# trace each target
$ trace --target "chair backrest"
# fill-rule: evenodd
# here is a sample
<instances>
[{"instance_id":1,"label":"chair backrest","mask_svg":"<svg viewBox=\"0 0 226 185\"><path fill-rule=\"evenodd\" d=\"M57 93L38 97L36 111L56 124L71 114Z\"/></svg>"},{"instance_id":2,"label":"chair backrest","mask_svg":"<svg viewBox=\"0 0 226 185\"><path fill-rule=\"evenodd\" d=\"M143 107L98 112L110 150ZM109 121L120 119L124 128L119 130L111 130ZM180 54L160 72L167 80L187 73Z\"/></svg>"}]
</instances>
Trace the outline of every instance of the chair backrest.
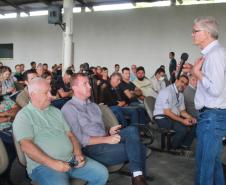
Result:
<instances>
[{"instance_id":1,"label":"chair backrest","mask_svg":"<svg viewBox=\"0 0 226 185\"><path fill-rule=\"evenodd\" d=\"M155 104L156 99L155 98L151 96L148 96L144 98L144 104L148 114L151 120L153 121L153 115Z\"/></svg>"},{"instance_id":2,"label":"chair backrest","mask_svg":"<svg viewBox=\"0 0 226 185\"><path fill-rule=\"evenodd\" d=\"M7 169L8 165L8 156L4 145L0 137L0 174L1 174Z\"/></svg>"},{"instance_id":3,"label":"chair backrest","mask_svg":"<svg viewBox=\"0 0 226 185\"><path fill-rule=\"evenodd\" d=\"M102 118L106 128L108 129L112 127L113 126L118 125L119 123L116 117L109 107L108 106L103 104L99 104L100 109L102 113Z\"/></svg>"},{"instance_id":4,"label":"chair backrest","mask_svg":"<svg viewBox=\"0 0 226 185\"><path fill-rule=\"evenodd\" d=\"M14 139L14 143L16 150L19 161L23 166L26 166L26 161L25 154L22 152L19 142L16 141L15 137L13 137Z\"/></svg>"},{"instance_id":5,"label":"chair backrest","mask_svg":"<svg viewBox=\"0 0 226 185\"><path fill-rule=\"evenodd\" d=\"M117 119L114 114L108 106L101 103L102 104L99 104L100 109L102 113L102 117L104 124L106 128L106 129L110 129L111 127L119 124L118 120ZM119 171L124 165L124 163L119 164L110 166L108 166L108 171L111 173Z\"/></svg>"}]
</instances>

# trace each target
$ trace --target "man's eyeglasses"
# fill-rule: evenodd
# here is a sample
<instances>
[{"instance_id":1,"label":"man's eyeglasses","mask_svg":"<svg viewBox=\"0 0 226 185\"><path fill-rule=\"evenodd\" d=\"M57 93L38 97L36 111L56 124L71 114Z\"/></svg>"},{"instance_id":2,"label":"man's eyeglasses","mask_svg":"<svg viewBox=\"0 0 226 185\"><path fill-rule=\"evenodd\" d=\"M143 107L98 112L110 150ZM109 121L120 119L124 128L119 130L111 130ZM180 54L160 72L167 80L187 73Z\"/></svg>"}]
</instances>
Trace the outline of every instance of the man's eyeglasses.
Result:
<instances>
[{"instance_id":1,"label":"man's eyeglasses","mask_svg":"<svg viewBox=\"0 0 226 185\"><path fill-rule=\"evenodd\" d=\"M193 35L194 34L198 32L202 31L204 30L192 30Z\"/></svg>"}]
</instances>

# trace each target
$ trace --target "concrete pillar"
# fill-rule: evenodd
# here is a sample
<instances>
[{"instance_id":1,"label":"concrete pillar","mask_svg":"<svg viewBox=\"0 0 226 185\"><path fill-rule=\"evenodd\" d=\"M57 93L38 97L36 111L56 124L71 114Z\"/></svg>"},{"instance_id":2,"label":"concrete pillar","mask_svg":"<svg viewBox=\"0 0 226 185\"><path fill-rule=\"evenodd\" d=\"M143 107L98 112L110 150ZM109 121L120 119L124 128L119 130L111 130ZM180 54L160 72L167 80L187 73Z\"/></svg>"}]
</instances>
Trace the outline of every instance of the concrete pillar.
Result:
<instances>
[{"instance_id":1,"label":"concrete pillar","mask_svg":"<svg viewBox=\"0 0 226 185\"><path fill-rule=\"evenodd\" d=\"M73 60L74 58L73 38L73 4L73 0L64 0L63 5L64 12L63 17L63 22L66 23L65 31L63 33L63 72L71 65L75 62Z\"/></svg>"}]
</instances>

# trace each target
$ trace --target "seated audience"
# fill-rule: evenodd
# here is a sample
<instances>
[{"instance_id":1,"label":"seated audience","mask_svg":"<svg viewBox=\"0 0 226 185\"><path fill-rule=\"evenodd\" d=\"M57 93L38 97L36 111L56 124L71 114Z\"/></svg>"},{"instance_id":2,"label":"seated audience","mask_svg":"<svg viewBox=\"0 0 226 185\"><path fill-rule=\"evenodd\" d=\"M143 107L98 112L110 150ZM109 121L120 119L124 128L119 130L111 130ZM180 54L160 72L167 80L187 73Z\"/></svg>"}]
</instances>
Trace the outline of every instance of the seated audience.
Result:
<instances>
[{"instance_id":1,"label":"seated audience","mask_svg":"<svg viewBox=\"0 0 226 185\"><path fill-rule=\"evenodd\" d=\"M144 97L142 91L131 82L130 81L130 69L126 67L122 69L122 81L119 86L120 89L123 93L122 100L126 102L129 106L131 106L137 110L139 114L139 117L140 123L144 124L148 124L149 120L149 118L145 108L143 102Z\"/></svg>"},{"instance_id":2,"label":"seated audience","mask_svg":"<svg viewBox=\"0 0 226 185\"><path fill-rule=\"evenodd\" d=\"M37 66L36 70L38 77L41 77L44 72L44 69L42 64L40 62Z\"/></svg>"},{"instance_id":3,"label":"seated audience","mask_svg":"<svg viewBox=\"0 0 226 185\"><path fill-rule=\"evenodd\" d=\"M102 69L102 77L100 85L103 89L104 86L107 86L109 83L110 79L108 75L108 68L104 67Z\"/></svg>"},{"instance_id":4,"label":"seated audience","mask_svg":"<svg viewBox=\"0 0 226 185\"><path fill-rule=\"evenodd\" d=\"M96 73L98 74L96 74L98 78L98 79L102 79L102 70L101 66L97 66L96 69Z\"/></svg>"},{"instance_id":5,"label":"seated audience","mask_svg":"<svg viewBox=\"0 0 226 185\"><path fill-rule=\"evenodd\" d=\"M45 62L43 65L43 70L44 72L49 71L48 66L47 62L46 64Z\"/></svg>"},{"instance_id":6,"label":"seated audience","mask_svg":"<svg viewBox=\"0 0 226 185\"><path fill-rule=\"evenodd\" d=\"M20 68L21 74L23 74L25 70L25 65L24 64L20 64Z\"/></svg>"},{"instance_id":7,"label":"seated audience","mask_svg":"<svg viewBox=\"0 0 226 185\"><path fill-rule=\"evenodd\" d=\"M18 63L15 67L15 71L14 75L15 81L19 82L20 83L24 83L24 81L21 69L21 65L19 64Z\"/></svg>"},{"instance_id":8,"label":"seated audience","mask_svg":"<svg viewBox=\"0 0 226 185\"><path fill-rule=\"evenodd\" d=\"M85 74L79 73L74 75L71 80L71 84L73 91L73 98L65 104L62 110L64 116L67 121L70 125L74 133L82 145L83 152L88 156L107 166L119 164L124 162L129 161L129 168L133 176L132 181L132 185L147 185L144 175L145 173L145 164L146 152L145 148L143 144L141 144L138 131L136 127L130 126L120 130L121 124L110 128L109 132L107 134L102 118L101 111L97 104L91 102L89 98L91 95L91 88L89 82L89 80Z\"/></svg>"},{"instance_id":9,"label":"seated audience","mask_svg":"<svg viewBox=\"0 0 226 185\"><path fill-rule=\"evenodd\" d=\"M122 81L119 86L123 93L124 93L124 97L126 101L129 105L134 103L136 103L134 104L139 103L138 98L143 99L143 95L141 90L134 85L134 83L130 82L130 69L128 67L124 67L122 70Z\"/></svg>"},{"instance_id":10,"label":"seated audience","mask_svg":"<svg viewBox=\"0 0 226 185\"><path fill-rule=\"evenodd\" d=\"M70 84L70 80L72 75L73 75L73 72L70 70L66 70L63 76L64 77L60 76L59 76L57 80L55 81L54 86L56 88L58 95L59 93L60 98L65 98L70 97L72 96L72 92Z\"/></svg>"},{"instance_id":11,"label":"seated audience","mask_svg":"<svg viewBox=\"0 0 226 185\"><path fill-rule=\"evenodd\" d=\"M133 81L134 85L138 88L141 89L143 95L146 96L152 96L153 94L152 89L151 82L145 75L145 71L144 67L141 66L137 68L136 75L137 76L136 80Z\"/></svg>"},{"instance_id":12,"label":"seated audience","mask_svg":"<svg viewBox=\"0 0 226 185\"><path fill-rule=\"evenodd\" d=\"M194 99L196 91L197 83L197 79L194 75L190 74L189 75L189 84L185 90L184 93L185 107L187 112L194 117L197 118L197 110L195 108Z\"/></svg>"},{"instance_id":13,"label":"seated audience","mask_svg":"<svg viewBox=\"0 0 226 185\"><path fill-rule=\"evenodd\" d=\"M136 74L137 68L135 64L134 63L131 67L131 70L132 72L130 76L130 81L133 82L136 78Z\"/></svg>"},{"instance_id":14,"label":"seated audience","mask_svg":"<svg viewBox=\"0 0 226 185\"><path fill-rule=\"evenodd\" d=\"M31 102L18 113L13 124L13 132L17 141L19 142L22 150L25 154L27 163L27 171L30 178L35 182L41 185L69 185L69 178L78 178L87 181L89 185L105 185L108 178L108 173L106 168L102 165L89 158L84 156L80 148L79 142L71 131L61 112L57 109L50 105L50 86L46 80L37 77L28 84L28 90Z\"/></svg>"},{"instance_id":15,"label":"seated audience","mask_svg":"<svg viewBox=\"0 0 226 185\"><path fill-rule=\"evenodd\" d=\"M120 65L119 64L115 64L114 68L115 68L114 72L116 73L120 73L119 69L120 71Z\"/></svg>"},{"instance_id":16,"label":"seated audience","mask_svg":"<svg viewBox=\"0 0 226 185\"><path fill-rule=\"evenodd\" d=\"M41 77L45 79L50 85L51 87L51 92L50 90L51 94L51 100L54 100L59 98L59 94L58 96L57 91L53 85L54 81L53 83L53 76L51 72L47 71L45 71L42 75Z\"/></svg>"},{"instance_id":17,"label":"seated audience","mask_svg":"<svg viewBox=\"0 0 226 185\"><path fill-rule=\"evenodd\" d=\"M110 78L110 83L107 84L103 87L102 92L100 98L100 102L105 104L106 106L107 104L115 115L119 122L121 124L124 126L128 126L128 122L126 119L127 116L130 120L129 124L131 125L135 125L139 123L140 123L139 116L137 110L133 107L128 106L128 104L124 101L122 99L122 93L120 89L119 90L119 85L121 81L121 74L119 73L113 73ZM145 123L140 122L143 124ZM142 118L141 121L143 120Z\"/></svg>"},{"instance_id":18,"label":"seated audience","mask_svg":"<svg viewBox=\"0 0 226 185\"><path fill-rule=\"evenodd\" d=\"M150 82L151 80L151 95L149 95L155 98L156 98L160 91L161 90L165 88L166 86L166 84L164 80L165 74L165 70L161 68L158 68L155 73L155 75L151 78Z\"/></svg>"},{"instance_id":19,"label":"seated audience","mask_svg":"<svg viewBox=\"0 0 226 185\"><path fill-rule=\"evenodd\" d=\"M183 75L178 79L177 79L175 83L170 85L164 89L162 89L157 97L155 105L154 116L155 119L159 127L162 128L171 129L176 131L175 135L173 136L172 145L172 149L177 149L181 147L185 149L189 148L191 145L195 135L195 129L194 125L196 124L196 119L186 112L185 107L184 101L184 97L183 93L189 82L189 80L187 76Z\"/></svg>"},{"instance_id":20,"label":"seated audience","mask_svg":"<svg viewBox=\"0 0 226 185\"><path fill-rule=\"evenodd\" d=\"M1 77L2 89L2 93L3 95L7 94L10 95L16 92L15 84L14 84L15 82L12 76L11 77L12 72L10 68L6 66L3 66L1 69Z\"/></svg>"},{"instance_id":21,"label":"seated audience","mask_svg":"<svg viewBox=\"0 0 226 185\"><path fill-rule=\"evenodd\" d=\"M36 70L36 63L37 62L33 61L29 64L31 65L31 69Z\"/></svg>"},{"instance_id":22,"label":"seated audience","mask_svg":"<svg viewBox=\"0 0 226 185\"><path fill-rule=\"evenodd\" d=\"M12 135L12 121L14 118L19 109L17 105L7 96L2 96L0 91L0 136L1 140L2 140L7 152L9 160L9 164L6 170L1 176L8 180L8 182L10 177L10 173L11 167L13 162L16 157L16 153L14 145L14 143ZM0 90L1 92L1 87Z\"/></svg>"},{"instance_id":23,"label":"seated audience","mask_svg":"<svg viewBox=\"0 0 226 185\"><path fill-rule=\"evenodd\" d=\"M19 106L23 108L25 106L29 103L30 100L28 92L28 88L27 86L17 95L16 100L16 102ZM33 78L37 77L37 73L36 70L31 69L26 71L25 71L23 75L24 81L25 79L25 84L28 85Z\"/></svg>"}]
</instances>

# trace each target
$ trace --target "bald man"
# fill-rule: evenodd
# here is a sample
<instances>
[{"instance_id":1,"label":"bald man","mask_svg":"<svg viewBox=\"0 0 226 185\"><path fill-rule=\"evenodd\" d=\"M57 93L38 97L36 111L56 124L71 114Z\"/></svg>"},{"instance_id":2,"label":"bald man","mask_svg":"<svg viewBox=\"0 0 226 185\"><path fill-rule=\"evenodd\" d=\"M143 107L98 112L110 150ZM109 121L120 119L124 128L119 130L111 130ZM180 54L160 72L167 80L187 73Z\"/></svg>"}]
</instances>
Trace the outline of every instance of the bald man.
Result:
<instances>
[{"instance_id":1,"label":"bald man","mask_svg":"<svg viewBox=\"0 0 226 185\"><path fill-rule=\"evenodd\" d=\"M27 170L30 178L39 184L44 185L69 185L69 178L78 178L87 181L89 185L93 184L98 185L104 185L108 178L108 173L106 168L99 163L83 155L80 149L79 143L74 135L71 131L61 112L57 109L51 106L50 105L51 96L50 91L50 86L45 79L36 77L28 84L28 91L31 101L28 105L23 108L17 115L13 124L13 130L16 140L20 143L22 151L25 153L27 162Z\"/></svg>"}]
</instances>

